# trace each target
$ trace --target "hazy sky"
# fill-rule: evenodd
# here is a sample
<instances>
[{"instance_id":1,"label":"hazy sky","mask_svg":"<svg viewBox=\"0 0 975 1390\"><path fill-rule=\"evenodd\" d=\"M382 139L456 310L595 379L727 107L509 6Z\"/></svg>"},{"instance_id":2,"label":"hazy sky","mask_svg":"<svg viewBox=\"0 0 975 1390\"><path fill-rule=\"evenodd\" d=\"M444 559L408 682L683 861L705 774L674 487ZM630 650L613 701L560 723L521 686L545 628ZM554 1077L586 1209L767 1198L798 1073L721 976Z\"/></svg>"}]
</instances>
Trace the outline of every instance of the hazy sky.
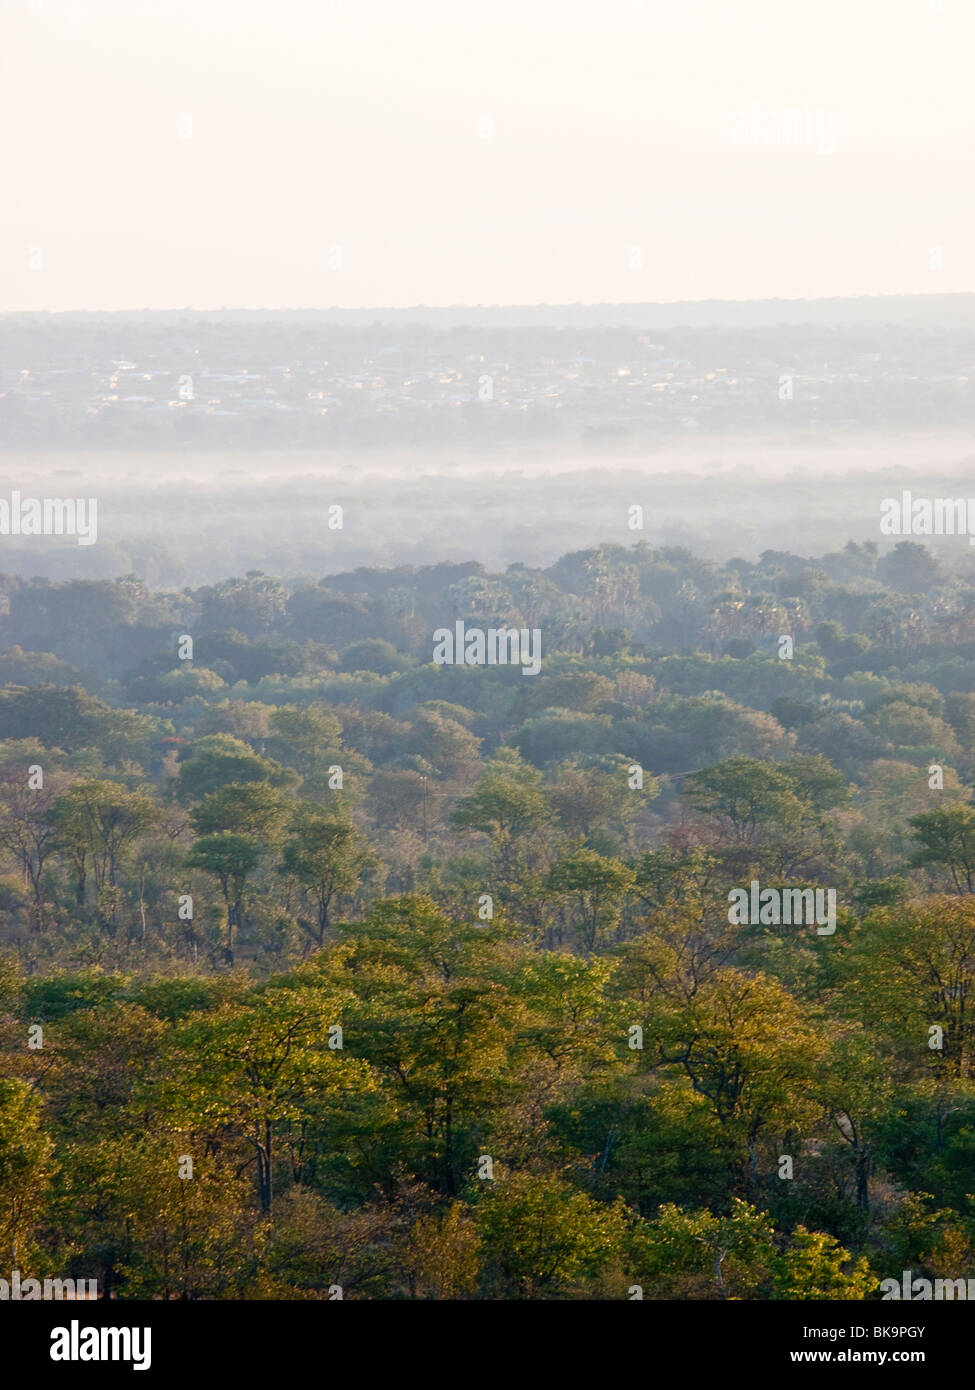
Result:
<instances>
[{"instance_id":1,"label":"hazy sky","mask_svg":"<svg viewBox=\"0 0 975 1390\"><path fill-rule=\"evenodd\" d=\"M0 0L0 128L3 150L0 219L0 310L344 306L801 297L975 290L974 0L315 0ZM809 127L789 124L787 111L812 111Z\"/></svg>"}]
</instances>

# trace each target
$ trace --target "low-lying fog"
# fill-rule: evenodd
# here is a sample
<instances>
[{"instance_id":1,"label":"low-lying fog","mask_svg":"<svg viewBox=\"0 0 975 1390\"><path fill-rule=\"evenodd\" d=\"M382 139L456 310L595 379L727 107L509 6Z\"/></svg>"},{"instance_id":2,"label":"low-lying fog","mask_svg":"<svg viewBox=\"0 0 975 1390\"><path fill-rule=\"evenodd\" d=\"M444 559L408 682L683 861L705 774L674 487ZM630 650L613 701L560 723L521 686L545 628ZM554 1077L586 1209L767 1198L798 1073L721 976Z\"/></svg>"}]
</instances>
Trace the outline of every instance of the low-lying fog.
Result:
<instances>
[{"instance_id":1,"label":"low-lying fog","mask_svg":"<svg viewBox=\"0 0 975 1390\"><path fill-rule=\"evenodd\" d=\"M388 566L474 559L495 570L515 562L546 566L565 553L602 543L680 545L717 559L754 558L766 548L815 555L857 539L892 544L879 533L880 501L905 489L924 496L968 496L975 484L975 436L963 430L898 437L846 432L832 440L825 431L799 437L691 438L629 451L498 450L493 453L392 449L341 454L283 451L244 453L186 452L6 453L0 461L0 496L97 498L98 543L80 547L73 538L0 536L0 571L60 578L106 578L134 572L155 586L180 586L212 581L256 568L285 577L317 577L362 566ZM643 529L635 526L634 506L643 508ZM945 543L967 549L965 539Z\"/></svg>"}]
</instances>

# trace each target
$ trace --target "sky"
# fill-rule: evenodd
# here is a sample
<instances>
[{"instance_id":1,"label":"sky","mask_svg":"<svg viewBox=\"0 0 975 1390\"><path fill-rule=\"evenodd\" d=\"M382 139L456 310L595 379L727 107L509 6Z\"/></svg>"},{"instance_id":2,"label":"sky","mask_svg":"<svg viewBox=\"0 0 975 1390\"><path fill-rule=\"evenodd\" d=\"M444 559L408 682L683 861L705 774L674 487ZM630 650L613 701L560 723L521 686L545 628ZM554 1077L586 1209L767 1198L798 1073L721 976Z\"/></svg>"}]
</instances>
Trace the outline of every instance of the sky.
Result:
<instances>
[{"instance_id":1,"label":"sky","mask_svg":"<svg viewBox=\"0 0 975 1390\"><path fill-rule=\"evenodd\" d=\"M975 291L975 84L971 79L975 5L968 0L434 0L0 0L0 310L197 309L633 302Z\"/></svg>"}]
</instances>

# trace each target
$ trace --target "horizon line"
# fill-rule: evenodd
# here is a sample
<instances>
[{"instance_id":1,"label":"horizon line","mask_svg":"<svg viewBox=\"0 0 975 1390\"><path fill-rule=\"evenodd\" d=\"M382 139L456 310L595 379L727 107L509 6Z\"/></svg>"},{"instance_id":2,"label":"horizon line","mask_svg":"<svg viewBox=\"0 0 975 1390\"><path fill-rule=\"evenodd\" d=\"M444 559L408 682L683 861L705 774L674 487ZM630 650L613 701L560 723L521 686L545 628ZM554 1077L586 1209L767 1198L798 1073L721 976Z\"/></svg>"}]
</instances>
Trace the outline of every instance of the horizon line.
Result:
<instances>
[{"instance_id":1,"label":"horizon line","mask_svg":"<svg viewBox=\"0 0 975 1390\"><path fill-rule=\"evenodd\" d=\"M198 308L191 305L161 307L133 306L126 308L102 309L97 308L0 310L0 320L33 316L58 317L94 315L219 314L389 314L506 311L532 311L597 310L630 311L648 309L699 308L711 305L736 306L849 304L897 300L938 301L953 299L975 299L975 290L932 292L895 292L815 296L730 298L618 301L555 301L488 303L455 302L451 303L397 305L316 306L312 305L270 306L225 305Z\"/></svg>"}]
</instances>

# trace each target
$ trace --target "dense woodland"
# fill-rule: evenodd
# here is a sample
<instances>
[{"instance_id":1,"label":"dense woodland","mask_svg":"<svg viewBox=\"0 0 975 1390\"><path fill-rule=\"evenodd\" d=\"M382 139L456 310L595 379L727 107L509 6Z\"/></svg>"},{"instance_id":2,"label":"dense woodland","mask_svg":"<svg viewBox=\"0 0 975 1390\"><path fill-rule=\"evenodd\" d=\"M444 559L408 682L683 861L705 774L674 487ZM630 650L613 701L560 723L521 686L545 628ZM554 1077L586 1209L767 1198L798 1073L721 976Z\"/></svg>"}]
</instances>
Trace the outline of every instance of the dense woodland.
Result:
<instances>
[{"instance_id":1,"label":"dense woodland","mask_svg":"<svg viewBox=\"0 0 975 1390\"><path fill-rule=\"evenodd\" d=\"M491 574L475 563L361 571L288 586L261 571L185 592L154 592L132 576L111 583L0 578L0 1246L24 1274L94 1277L117 1298L628 1299L796 1299L875 1298L882 1278L975 1276L975 565L906 541L888 551L853 543L816 561L777 551L720 565L681 549L610 546ZM543 668L434 666L432 632L456 622L540 629ZM838 930L729 923L728 892L749 883L836 889Z\"/></svg>"}]
</instances>

